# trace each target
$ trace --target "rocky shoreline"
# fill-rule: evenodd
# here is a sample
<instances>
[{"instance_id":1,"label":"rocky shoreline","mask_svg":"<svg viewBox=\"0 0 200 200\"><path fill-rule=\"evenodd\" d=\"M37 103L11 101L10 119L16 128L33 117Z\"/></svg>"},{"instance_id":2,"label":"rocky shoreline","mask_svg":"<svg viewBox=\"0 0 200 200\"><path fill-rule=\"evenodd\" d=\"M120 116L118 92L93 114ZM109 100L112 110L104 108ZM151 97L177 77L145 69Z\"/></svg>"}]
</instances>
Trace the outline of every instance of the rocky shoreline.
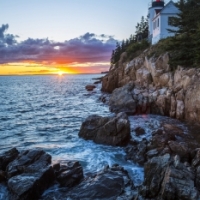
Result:
<instances>
[{"instance_id":1,"label":"rocky shoreline","mask_svg":"<svg viewBox=\"0 0 200 200\"><path fill-rule=\"evenodd\" d=\"M126 153L126 159L130 162L136 163L144 168L144 180L141 185L136 186L126 170L117 164L110 166L106 166L101 171L89 174L85 176L83 169L79 161L66 161L65 165L58 163L52 164L50 155L40 149L32 149L19 151L15 148L5 152L0 155L0 185L6 188L6 193L0 199L19 200L34 200L38 199L43 200L81 200L99 199L110 200L175 200L179 199L188 200L200 200L200 145L196 139L190 135L185 133L178 125L167 123L162 123L161 127L151 133L149 138L145 137L145 131L142 126L135 127L134 132L135 136L144 136L140 141L133 138L129 115L142 114L155 114L168 116L189 122L200 123L200 71L197 69L184 69L180 67L176 70L172 72L168 64L168 54L155 58L147 59L147 52L128 63L126 61L126 53L123 54L117 66L112 66L109 72L102 79L102 91L111 93L110 95L104 94L99 99L107 104L115 115L106 117L95 115L88 116L80 127L79 136L86 140L92 140L98 144L117 146L123 147ZM87 85L86 90L91 91L96 87L93 85Z\"/></svg>"},{"instance_id":2,"label":"rocky shoreline","mask_svg":"<svg viewBox=\"0 0 200 200\"><path fill-rule=\"evenodd\" d=\"M87 200L91 199L126 200L144 200L153 199L157 200L172 199L187 199L196 200L200 199L200 184L199 180L200 174L200 144L190 135L185 133L183 129L173 124L163 122L161 127L152 133L151 137L144 138L141 140L137 140L131 137L130 121L128 117L125 113L120 113L112 117L102 117L94 115L87 118L83 123L79 133L80 137L92 140L97 143L116 146L124 146L126 154L126 159L144 167L144 181L140 186L136 186L126 170L122 167L116 164L112 166L106 166L100 171L84 176L84 172L82 167L78 161L66 161L65 166L59 163L51 164L51 156L47 153L40 149L34 149L19 151L15 148L1 154L0 157L0 185L7 188L7 192L1 199L19 200L26 199L55 200L73 199L77 200L82 199ZM145 131L142 127L138 127L133 131L136 136L145 136Z\"/></svg>"},{"instance_id":3,"label":"rocky shoreline","mask_svg":"<svg viewBox=\"0 0 200 200\"><path fill-rule=\"evenodd\" d=\"M189 122L196 123L200 123L200 69L196 68L184 68L180 66L175 70L172 70L169 65L169 55L167 53L158 57L152 57L148 59L149 54L151 53L151 49L146 51L138 57L129 62L126 61L126 53L122 53L120 60L117 65L111 67L109 72L102 80L102 91L112 93L108 103L112 111L117 113L122 111L129 112L132 114L148 114L148 113L168 116Z\"/></svg>"},{"instance_id":4,"label":"rocky shoreline","mask_svg":"<svg viewBox=\"0 0 200 200\"><path fill-rule=\"evenodd\" d=\"M20 152L15 148L5 152L0 155L0 185L7 188L7 192L0 198L6 200L6 199L13 200L34 200L38 199L43 200L53 200L57 199L61 200L68 199L73 199L77 200L82 199L131 199L133 196L132 188L134 187L132 182L126 170L117 165L107 166L99 172L91 174L85 178L83 175L83 171L82 167L78 161L66 161L67 165L62 165L58 163L51 165L51 156L47 153L40 149L25 150Z\"/></svg>"},{"instance_id":5,"label":"rocky shoreline","mask_svg":"<svg viewBox=\"0 0 200 200\"><path fill-rule=\"evenodd\" d=\"M130 115L139 114L155 114L167 116L192 123L196 124L200 124L200 86L200 70L193 68L186 69L179 66L176 70L172 70L168 64L169 58L168 53L157 57L148 58L151 49L146 51L138 57L129 62L126 61L126 53L122 54L120 60L117 65L111 66L109 73L102 79L102 91L111 93L109 98L104 97L113 113L124 112ZM199 193L200 189L198 181L200 169L199 162L199 143L190 135L184 134L182 130L177 127L170 124L163 124L162 128L152 133L151 140L144 139L140 142L131 140L126 148L127 159L138 163L144 167L144 182L138 189L138 195L134 198L140 200L147 199L200 199ZM144 130L140 126L137 134L143 134Z\"/></svg>"}]
</instances>

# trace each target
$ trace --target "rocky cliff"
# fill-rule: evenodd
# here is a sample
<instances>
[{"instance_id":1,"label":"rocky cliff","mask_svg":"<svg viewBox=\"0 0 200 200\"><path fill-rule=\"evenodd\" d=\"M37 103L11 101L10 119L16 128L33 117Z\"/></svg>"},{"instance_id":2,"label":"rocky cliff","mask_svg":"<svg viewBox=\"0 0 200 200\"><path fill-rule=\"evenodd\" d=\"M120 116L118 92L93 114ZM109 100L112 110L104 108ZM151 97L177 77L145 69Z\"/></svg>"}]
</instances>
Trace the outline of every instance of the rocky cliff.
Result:
<instances>
[{"instance_id":1,"label":"rocky cliff","mask_svg":"<svg viewBox=\"0 0 200 200\"><path fill-rule=\"evenodd\" d=\"M150 50L145 50L141 55L128 62L126 60L126 53L123 53L117 65L111 67L107 75L102 80L102 91L112 93L109 101L110 109L115 112L122 112L120 111L130 112L134 114L151 113L164 115L183 120L200 123L200 69L192 68L185 68L178 66L176 70L172 70L169 64L169 57L168 52L158 57L149 57Z\"/></svg>"}]
</instances>

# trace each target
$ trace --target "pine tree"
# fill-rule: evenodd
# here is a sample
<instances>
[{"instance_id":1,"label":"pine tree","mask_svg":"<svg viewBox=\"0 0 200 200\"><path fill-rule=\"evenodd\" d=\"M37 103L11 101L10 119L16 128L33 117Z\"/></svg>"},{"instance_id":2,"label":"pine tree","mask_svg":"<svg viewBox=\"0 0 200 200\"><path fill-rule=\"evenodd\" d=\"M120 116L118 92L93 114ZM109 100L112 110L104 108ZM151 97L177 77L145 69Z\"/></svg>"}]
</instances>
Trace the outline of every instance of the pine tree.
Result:
<instances>
[{"instance_id":1,"label":"pine tree","mask_svg":"<svg viewBox=\"0 0 200 200\"><path fill-rule=\"evenodd\" d=\"M121 46L121 50L123 53L126 49L126 45L124 40L122 40Z\"/></svg>"},{"instance_id":2,"label":"pine tree","mask_svg":"<svg viewBox=\"0 0 200 200\"><path fill-rule=\"evenodd\" d=\"M114 64L120 59L121 51L121 47L118 41L116 44L116 48L115 49L112 53L111 59L112 63L113 64Z\"/></svg>"},{"instance_id":3,"label":"pine tree","mask_svg":"<svg viewBox=\"0 0 200 200\"><path fill-rule=\"evenodd\" d=\"M135 36L136 34L137 41L141 41L142 39L146 39L148 36L148 19L145 19L143 15L141 18L141 20L139 24L138 22L135 28L136 28Z\"/></svg>"},{"instance_id":4,"label":"pine tree","mask_svg":"<svg viewBox=\"0 0 200 200\"><path fill-rule=\"evenodd\" d=\"M196 43L194 51L194 55L195 53L194 57L194 61L195 61L194 65L200 67L200 21L197 28L196 36L195 34L195 39L193 39L197 42Z\"/></svg>"},{"instance_id":5,"label":"pine tree","mask_svg":"<svg viewBox=\"0 0 200 200\"><path fill-rule=\"evenodd\" d=\"M111 56L110 63L113 64L115 63L115 51L113 49Z\"/></svg>"},{"instance_id":6,"label":"pine tree","mask_svg":"<svg viewBox=\"0 0 200 200\"><path fill-rule=\"evenodd\" d=\"M189 67L190 66L195 65L196 61L194 61L198 58L197 54L200 54L199 49L197 45L196 40L198 40L198 24L200 20L200 0L179 0L179 1L176 5L180 11L180 13L176 16L178 17L172 17L170 22L172 26L176 27L176 29L169 29L169 32L171 32L175 33L175 37L172 37L171 42L170 42L168 47L167 48L172 52L171 54L172 56L170 60L170 64L174 66L181 65Z\"/></svg>"},{"instance_id":7,"label":"pine tree","mask_svg":"<svg viewBox=\"0 0 200 200\"><path fill-rule=\"evenodd\" d=\"M126 49L129 45L130 44L128 39L126 39L125 45Z\"/></svg>"},{"instance_id":8,"label":"pine tree","mask_svg":"<svg viewBox=\"0 0 200 200\"><path fill-rule=\"evenodd\" d=\"M119 61L120 57L120 56L123 52L127 52L129 56L130 55L131 55L130 58L136 56L139 51L143 50L149 46L149 44L147 40L142 40L145 39L148 37L148 20L143 17L142 16L140 23L138 23L137 22L135 35L130 35L129 39L123 40L122 41L120 46L119 42L116 43L116 47L114 51L112 52L110 62L112 63L110 64L115 64ZM139 43L137 42L139 37L140 37L140 41Z\"/></svg>"}]
</instances>

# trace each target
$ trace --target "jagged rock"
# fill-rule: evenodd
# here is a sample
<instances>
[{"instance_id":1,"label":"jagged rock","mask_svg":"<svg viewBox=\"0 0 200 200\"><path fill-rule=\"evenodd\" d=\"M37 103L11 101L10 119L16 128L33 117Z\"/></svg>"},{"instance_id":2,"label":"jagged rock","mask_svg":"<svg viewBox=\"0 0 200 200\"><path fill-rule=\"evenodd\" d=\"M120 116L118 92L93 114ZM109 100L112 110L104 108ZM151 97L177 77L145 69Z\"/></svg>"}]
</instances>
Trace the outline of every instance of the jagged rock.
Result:
<instances>
[{"instance_id":1,"label":"jagged rock","mask_svg":"<svg viewBox=\"0 0 200 200\"><path fill-rule=\"evenodd\" d=\"M117 69L116 71L114 70L112 70L109 72L113 71L113 73L109 73L104 77L102 79L102 88L101 90L105 92L111 93L114 89L118 87L118 73Z\"/></svg>"},{"instance_id":2,"label":"jagged rock","mask_svg":"<svg viewBox=\"0 0 200 200\"><path fill-rule=\"evenodd\" d=\"M87 91L91 91L95 88L97 87L94 85L86 85L85 87Z\"/></svg>"},{"instance_id":3,"label":"jagged rock","mask_svg":"<svg viewBox=\"0 0 200 200\"><path fill-rule=\"evenodd\" d=\"M126 85L126 86L121 88L115 89L110 97L109 102L110 110L114 112L128 112L135 113L136 111L136 102L133 98L131 91L133 89L134 85L130 83L131 84Z\"/></svg>"},{"instance_id":4,"label":"jagged rock","mask_svg":"<svg viewBox=\"0 0 200 200\"><path fill-rule=\"evenodd\" d=\"M17 149L16 148L12 148L12 149L5 152L1 154L0 155L0 170L1 170L5 171L8 164L14 160L18 155L19 153Z\"/></svg>"},{"instance_id":5,"label":"jagged rock","mask_svg":"<svg viewBox=\"0 0 200 200\"><path fill-rule=\"evenodd\" d=\"M176 118L182 120L180 119L184 119L184 108L185 110L184 102L179 100L177 100L176 113Z\"/></svg>"},{"instance_id":6,"label":"jagged rock","mask_svg":"<svg viewBox=\"0 0 200 200\"><path fill-rule=\"evenodd\" d=\"M195 182L197 189L200 190L200 167L199 165L196 169L196 173L195 176L196 174Z\"/></svg>"},{"instance_id":7,"label":"jagged rock","mask_svg":"<svg viewBox=\"0 0 200 200\"><path fill-rule=\"evenodd\" d=\"M136 127L135 130L136 135L139 136L137 135L141 135L145 134L145 130L141 127Z\"/></svg>"},{"instance_id":8,"label":"jagged rock","mask_svg":"<svg viewBox=\"0 0 200 200\"><path fill-rule=\"evenodd\" d=\"M162 115L166 115L169 110L166 109L167 102L167 98L166 95L162 95L158 96L156 103L156 105L157 105L159 109L159 113Z\"/></svg>"},{"instance_id":9,"label":"jagged rock","mask_svg":"<svg viewBox=\"0 0 200 200\"><path fill-rule=\"evenodd\" d=\"M2 196L2 198L12 200L36 200L40 197L43 192L53 184L55 180L59 183L61 187L69 188L74 186L78 184L83 178L83 169L78 161L66 161L66 165L61 165L58 163L51 166L51 156L42 150L38 149L26 150L19 152L15 148L6 152L1 155L1 160L4 165L3 169L7 164L6 171L0 170L0 182L4 182L0 186L0 190L3 186L7 192L7 193ZM8 188L8 192L6 188ZM1 193L0 198L1 200Z\"/></svg>"},{"instance_id":10,"label":"jagged rock","mask_svg":"<svg viewBox=\"0 0 200 200\"><path fill-rule=\"evenodd\" d=\"M25 199L38 199L38 198L42 193L45 189L46 189L52 184L55 179L54 173L53 169L50 164L51 162L51 156L43 151L44 150L33 149L35 150L28 150L21 152L17 158L13 161L8 164L6 172L7 174L7 178L9 178L8 183L8 187L11 192L11 196L10 199L12 200Z\"/></svg>"},{"instance_id":11,"label":"jagged rock","mask_svg":"<svg viewBox=\"0 0 200 200\"><path fill-rule=\"evenodd\" d=\"M144 185L146 188L146 192L145 197L150 198L156 197L158 195L163 178L164 177L166 168L170 160L170 156L169 154L165 154L165 155L157 157L154 157L147 162L144 167L144 172L145 178Z\"/></svg>"},{"instance_id":12,"label":"jagged rock","mask_svg":"<svg viewBox=\"0 0 200 200\"><path fill-rule=\"evenodd\" d=\"M108 103L109 99L109 95L108 94L104 94L100 96L99 99L101 101L106 104Z\"/></svg>"},{"instance_id":13,"label":"jagged rock","mask_svg":"<svg viewBox=\"0 0 200 200\"><path fill-rule=\"evenodd\" d=\"M148 49L147 52L135 58L129 62L124 57L115 66L111 68L108 74L103 78L102 91L113 92L110 99L110 103L109 103L111 111L116 112L124 111L133 114L137 113L138 114L148 113L165 115L177 118L177 119L200 123L200 70L196 68L189 69L178 66L176 70L172 71L168 63L169 61L169 57L168 53L159 56L158 58L152 57L148 59L145 55L148 55ZM127 91L125 86L131 82L135 82L133 83L138 86L140 90L146 90L146 95L140 94L136 94L132 91ZM150 91L150 84L156 87L156 91ZM159 93L160 89L167 89L166 93Z\"/></svg>"},{"instance_id":14,"label":"jagged rock","mask_svg":"<svg viewBox=\"0 0 200 200\"><path fill-rule=\"evenodd\" d=\"M125 148L126 155L126 159L129 160L131 160L141 165L143 165L144 164L146 160L147 144L147 140L145 139L144 138L141 142L133 144L133 143L129 145Z\"/></svg>"},{"instance_id":15,"label":"jagged rock","mask_svg":"<svg viewBox=\"0 0 200 200\"><path fill-rule=\"evenodd\" d=\"M181 130L181 128L177 126L172 124L165 123L163 124L162 125L162 126L164 130L164 131L168 133L168 136L169 134L171 138L171 135L174 141L174 136L177 135L184 137L182 136L184 136L184 132L182 128Z\"/></svg>"},{"instance_id":16,"label":"jagged rock","mask_svg":"<svg viewBox=\"0 0 200 200\"><path fill-rule=\"evenodd\" d=\"M185 108L184 107L185 120L189 121L194 122L200 123L200 78L198 78L194 83L192 87L189 87L186 91L184 102Z\"/></svg>"},{"instance_id":17,"label":"jagged rock","mask_svg":"<svg viewBox=\"0 0 200 200\"><path fill-rule=\"evenodd\" d=\"M188 168L183 164L179 162L175 167L175 165L171 165L167 167L164 178L162 184L161 188L161 192L160 196L164 199L183 199L194 200L194 199L198 200L200 196L199 197L199 193L195 186L194 181L194 172Z\"/></svg>"},{"instance_id":18,"label":"jagged rock","mask_svg":"<svg viewBox=\"0 0 200 200\"><path fill-rule=\"evenodd\" d=\"M70 199L77 200L81 199L83 200L92 199L113 200L119 198L130 200L133 198L132 187L133 186L128 174L122 167L116 165L111 167L112 168L107 167L103 170L92 175L84 179L79 185L75 187L70 191L63 190L57 191L53 191L49 193L48 193L41 198L41 200L50 200L57 199L61 200ZM128 192L126 195L126 191Z\"/></svg>"},{"instance_id":19,"label":"jagged rock","mask_svg":"<svg viewBox=\"0 0 200 200\"><path fill-rule=\"evenodd\" d=\"M83 177L83 171L82 167L78 161L71 161L67 162L67 165L62 165L58 164L55 166L54 164L54 169L56 176L57 181L59 182L60 186L71 187L79 183Z\"/></svg>"},{"instance_id":20,"label":"jagged rock","mask_svg":"<svg viewBox=\"0 0 200 200\"><path fill-rule=\"evenodd\" d=\"M43 192L46 189L53 183L54 179L54 175L53 170L51 166L47 166L47 167L40 169L38 169L38 172L34 172L25 173L15 176L14 176L8 180L8 187L12 194L11 195L11 200L32 199L38 199L39 197Z\"/></svg>"},{"instance_id":21,"label":"jagged rock","mask_svg":"<svg viewBox=\"0 0 200 200\"><path fill-rule=\"evenodd\" d=\"M188 160L189 158L189 149L187 144L183 142L177 143L179 142L173 141L169 141L168 144L171 151L175 154L179 155L181 159Z\"/></svg>"},{"instance_id":22,"label":"jagged rock","mask_svg":"<svg viewBox=\"0 0 200 200\"><path fill-rule=\"evenodd\" d=\"M120 113L113 117L103 117L96 115L89 116L82 124L81 128L79 132L79 136L87 140L93 140L94 142L104 144L116 146L122 146L127 144L130 138L130 124L127 115L124 113Z\"/></svg>"},{"instance_id":23,"label":"jagged rock","mask_svg":"<svg viewBox=\"0 0 200 200\"><path fill-rule=\"evenodd\" d=\"M151 149L153 150L149 150L146 154L148 158L151 158L157 156L159 153L160 152L156 149Z\"/></svg>"},{"instance_id":24,"label":"jagged rock","mask_svg":"<svg viewBox=\"0 0 200 200\"><path fill-rule=\"evenodd\" d=\"M182 163L180 161L178 157L171 158L169 154L166 154L162 156L154 157L148 161L145 165L145 177L144 186L140 190L140 195L145 199L151 198L152 199L167 199L174 200L178 199L199 200L199 193L195 186L194 182L195 178L194 173L191 169L187 167Z\"/></svg>"},{"instance_id":25,"label":"jagged rock","mask_svg":"<svg viewBox=\"0 0 200 200\"><path fill-rule=\"evenodd\" d=\"M175 118L176 110L176 100L174 95L171 95L171 102L170 115L168 116L173 117Z\"/></svg>"},{"instance_id":26,"label":"jagged rock","mask_svg":"<svg viewBox=\"0 0 200 200\"><path fill-rule=\"evenodd\" d=\"M193 160L192 159L192 164L195 168L196 167L200 165L200 149L196 149L196 154Z\"/></svg>"},{"instance_id":27,"label":"jagged rock","mask_svg":"<svg viewBox=\"0 0 200 200\"><path fill-rule=\"evenodd\" d=\"M151 84L152 82L152 78L151 73L144 67L139 68L136 72L136 78L140 83L144 83Z\"/></svg>"},{"instance_id":28,"label":"jagged rock","mask_svg":"<svg viewBox=\"0 0 200 200\"><path fill-rule=\"evenodd\" d=\"M166 146L167 144L168 146L168 141L176 140L175 139L175 135L173 133L162 131L164 130L159 129L158 130L154 132L149 145L148 144L148 148L149 150L157 148L158 149L163 150Z\"/></svg>"},{"instance_id":29,"label":"jagged rock","mask_svg":"<svg viewBox=\"0 0 200 200\"><path fill-rule=\"evenodd\" d=\"M108 168L100 172L93 177L85 180L76 188L70 192L69 196L73 199L75 198L84 199L90 198L91 199L114 199L122 194L124 189L127 185L131 184L131 181L127 173L123 168L116 166L115 166L111 168Z\"/></svg>"},{"instance_id":30,"label":"jagged rock","mask_svg":"<svg viewBox=\"0 0 200 200\"><path fill-rule=\"evenodd\" d=\"M43 166L43 164L47 166L51 163L51 156L43 151L44 150L35 149L33 150L28 150L24 151L21 153L19 155L15 160L9 163L6 170L7 174L8 179L9 178L16 175L20 174L27 171L30 167L32 168L34 167L35 169L33 170L37 171L39 168L42 163ZM37 168L38 166L38 169Z\"/></svg>"}]
</instances>

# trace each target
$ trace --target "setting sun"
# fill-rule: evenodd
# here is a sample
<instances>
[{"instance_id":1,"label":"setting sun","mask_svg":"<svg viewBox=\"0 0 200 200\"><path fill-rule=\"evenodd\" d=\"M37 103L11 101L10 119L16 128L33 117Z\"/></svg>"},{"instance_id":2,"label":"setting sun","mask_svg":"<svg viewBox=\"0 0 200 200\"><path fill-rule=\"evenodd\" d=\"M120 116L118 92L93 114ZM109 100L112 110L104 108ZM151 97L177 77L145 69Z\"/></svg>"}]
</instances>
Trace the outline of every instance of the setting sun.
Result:
<instances>
[{"instance_id":1,"label":"setting sun","mask_svg":"<svg viewBox=\"0 0 200 200\"><path fill-rule=\"evenodd\" d=\"M61 76L63 75L63 72L58 72L58 75Z\"/></svg>"}]
</instances>

